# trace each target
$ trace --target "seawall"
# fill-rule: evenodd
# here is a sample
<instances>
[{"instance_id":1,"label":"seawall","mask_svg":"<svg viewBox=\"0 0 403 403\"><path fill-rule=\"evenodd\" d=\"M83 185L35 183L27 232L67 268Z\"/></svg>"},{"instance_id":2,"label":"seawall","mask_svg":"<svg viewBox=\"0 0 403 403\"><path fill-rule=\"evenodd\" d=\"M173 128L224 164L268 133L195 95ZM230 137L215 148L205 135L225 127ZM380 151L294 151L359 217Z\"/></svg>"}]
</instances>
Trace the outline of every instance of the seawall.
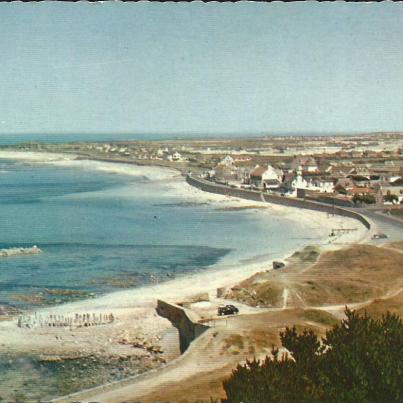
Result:
<instances>
[{"instance_id":1,"label":"seawall","mask_svg":"<svg viewBox=\"0 0 403 403\"><path fill-rule=\"evenodd\" d=\"M246 199L260 202L265 201L271 203L287 206L300 208L340 215L340 216L349 217L357 220L368 229L372 228L370 222L362 215L354 211L341 207L303 199L278 196L264 193L259 191L234 188L199 178L194 177L191 175L187 175L186 178L187 183L203 191Z\"/></svg>"},{"instance_id":2,"label":"seawall","mask_svg":"<svg viewBox=\"0 0 403 403\"><path fill-rule=\"evenodd\" d=\"M159 315L168 319L179 331L180 345L180 350L182 354L189 346L192 341L209 328L208 326L198 323L196 318L192 316L193 314L187 311L182 307L178 305L160 300L158 300L156 310Z\"/></svg>"}]
</instances>

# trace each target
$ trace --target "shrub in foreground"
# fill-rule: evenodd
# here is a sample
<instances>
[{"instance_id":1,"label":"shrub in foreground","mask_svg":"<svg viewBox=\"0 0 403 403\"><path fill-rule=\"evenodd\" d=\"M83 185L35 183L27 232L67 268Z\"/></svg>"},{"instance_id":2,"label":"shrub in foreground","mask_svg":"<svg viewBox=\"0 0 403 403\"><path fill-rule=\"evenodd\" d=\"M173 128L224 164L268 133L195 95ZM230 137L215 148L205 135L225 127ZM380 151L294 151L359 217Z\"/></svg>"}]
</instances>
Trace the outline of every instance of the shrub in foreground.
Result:
<instances>
[{"instance_id":1,"label":"shrub in foreground","mask_svg":"<svg viewBox=\"0 0 403 403\"><path fill-rule=\"evenodd\" d=\"M279 355L278 350L272 349L272 358L268 357L263 361L252 360L238 366L223 384L227 396L226 403L312 402L403 402L403 325L400 317L388 313L378 320L365 315L361 316L354 312L346 309L346 318L327 332L325 338L320 341L310 329L298 334L295 327L287 329L280 333L282 345L291 353Z\"/></svg>"}]
</instances>

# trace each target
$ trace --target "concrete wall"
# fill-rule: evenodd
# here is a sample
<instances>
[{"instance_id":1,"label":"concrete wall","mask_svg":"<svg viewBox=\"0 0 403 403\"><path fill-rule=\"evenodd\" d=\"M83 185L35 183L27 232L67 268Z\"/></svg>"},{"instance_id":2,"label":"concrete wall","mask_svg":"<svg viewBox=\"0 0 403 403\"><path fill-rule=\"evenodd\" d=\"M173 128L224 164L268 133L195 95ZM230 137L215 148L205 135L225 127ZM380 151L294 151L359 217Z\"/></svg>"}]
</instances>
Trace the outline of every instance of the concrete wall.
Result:
<instances>
[{"instance_id":1,"label":"concrete wall","mask_svg":"<svg viewBox=\"0 0 403 403\"><path fill-rule=\"evenodd\" d=\"M306 200L310 200L337 206L350 208L348 207L354 207L353 203L349 200L345 200L329 196L321 195L313 197L309 196L306 196Z\"/></svg>"},{"instance_id":2,"label":"concrete wall","mask_svg":"<svg viewBox=\"0 0 403 403\"><path fill-rule=\"evenodd\" d=\"M260 192L243 189L233 188L188 175L185 179L189 184L207 192L220 194L256 201L261 201L293 207L301 208L329 213L352 218L359 221L368 229L370 229L370 224L366 218L360 214L354 211L340 207L313 201L296 198L285 197L267 194Z\"/></svg>"},{"instance_id":3,"label":"concrete wall","mask_svg":"<svg viewBox=\"0 0 403 403\"><path fill-rule=\"evenodd\" d=\"M182 307L178 305L160 300L158 300L156 310L159 315L168 319L179 331L180 343L180 350L182 354L189 346L192 341L209 328L208 326L198 323L196 319L192 317L190 312L188 312Z\"/></svg>"},{"instance_id":4,"label":"concrete wall","mask_svg":"<svg viewBox=\"0 0 403 403\"><path fill-rule=\"evenodd\" d=\"M355 206L350 200L334 197L325 193L320 193L311 191L304 189L297 189L297 198L307 200L316 201L322 203L344 207L350 208Z\"/></svg>"}]
</instances>

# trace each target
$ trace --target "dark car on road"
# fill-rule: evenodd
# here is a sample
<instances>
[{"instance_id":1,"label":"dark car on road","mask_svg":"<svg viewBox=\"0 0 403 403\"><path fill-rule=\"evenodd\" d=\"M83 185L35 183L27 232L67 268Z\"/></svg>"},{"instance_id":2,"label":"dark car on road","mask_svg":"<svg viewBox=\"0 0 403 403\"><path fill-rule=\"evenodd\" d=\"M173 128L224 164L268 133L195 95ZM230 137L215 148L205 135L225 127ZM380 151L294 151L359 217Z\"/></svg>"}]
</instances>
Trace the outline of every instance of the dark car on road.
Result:
<instances>
[{"instance_id":1,"label":"dark car on road","mask_svg":"<svg viewBox=\"0 0 403 403\"><path fill-rule=\"evenodd\" d=\"M219 316L237 314L239 311L239 309L233 305L224 305L226 306L222 306L218 307L218 314Z\"/></svg>"},{"instance_id":2,"label":"dark car on road","mask_svg":"<svg viewBox=\"0 0 403 403\"><path fill-rule=\"evenodd\" d=\"M379 234L374 234L372 238L373 239L383 239L387 238L387 235L383 233L377 233Z\"/></svg>"}]
</instances>

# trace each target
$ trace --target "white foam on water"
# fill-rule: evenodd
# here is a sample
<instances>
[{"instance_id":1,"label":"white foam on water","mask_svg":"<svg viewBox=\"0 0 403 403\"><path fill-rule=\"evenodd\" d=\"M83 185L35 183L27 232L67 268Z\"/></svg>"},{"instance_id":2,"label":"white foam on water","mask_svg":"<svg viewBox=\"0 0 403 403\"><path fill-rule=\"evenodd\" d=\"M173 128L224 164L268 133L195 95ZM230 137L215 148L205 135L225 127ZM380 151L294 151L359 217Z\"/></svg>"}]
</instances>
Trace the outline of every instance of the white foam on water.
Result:
<instances>
[{"instance_id":1,"label":"white foam on water","mask_svg":"<svg viewBox=\"0 0 403 403\"><path fill-rule=\"evenodd\" d=\"M309 233L311 239L306 239L305 244L312 244L312 239L317 243L328 244L330 240L329 235L333 228L356 228L356 231L340 235L337 239L337 243L351 243L361 240L366 234L366 229L357 221L350 218L338 216L330 216L326 213L245 200L232 197L204 192L187 184L177 171L172 169L152 166L140 166L128 164L86 160L76 160L74 155L22 152L0 151L0 158L4 158L65 167L72 167L99 171L121 175L127 175L148 178L152 183L153 187L150 191L155 192L155 185L164 191L164 197L172 196L186 202L207 203L215 207L224 208L254 206L258 208L252 211L260 217L262 225L269 225L275 220L285 220L297 223ZM190 273L185 276L156 285L149 285L134 289L115 292L92 299L75 302L40 310L50 312L67 312L73 310L96 310L115 309L139 306L154 306L157 298L175 299L185 297L203 291L214 293L217 288L234 284L259 271L266 270L271 267L271 262L284 256L271 256L266 259L248 259L248 263L227 264L225 259L208 269L201 272ZM119 196L133 196L137 187L130 184L119 189ZM279 234L278 242L286 242L288 234ZM116 188L109 195L116 195ZM106 196L109 191L104 191Z\"/></svg>"},{"instance_id":2,"label":"white foam on water","mask_svg":"<svg viewBox=\"0 0 403 403\"><path fill-rule=\"evenodd\" d=\"M92 160L78 159L78 156L74 154L48 153L34 152L12 151L0 151L0 159L7 159L30 163L45 164L50 164L55 166L73 168L78 168L103 172L107 173L148 178L150 180L159 181L180 176L180 172L174 169L152 166L144 166L126 163L108 162Z\"/></svg>"}]
</instances>

